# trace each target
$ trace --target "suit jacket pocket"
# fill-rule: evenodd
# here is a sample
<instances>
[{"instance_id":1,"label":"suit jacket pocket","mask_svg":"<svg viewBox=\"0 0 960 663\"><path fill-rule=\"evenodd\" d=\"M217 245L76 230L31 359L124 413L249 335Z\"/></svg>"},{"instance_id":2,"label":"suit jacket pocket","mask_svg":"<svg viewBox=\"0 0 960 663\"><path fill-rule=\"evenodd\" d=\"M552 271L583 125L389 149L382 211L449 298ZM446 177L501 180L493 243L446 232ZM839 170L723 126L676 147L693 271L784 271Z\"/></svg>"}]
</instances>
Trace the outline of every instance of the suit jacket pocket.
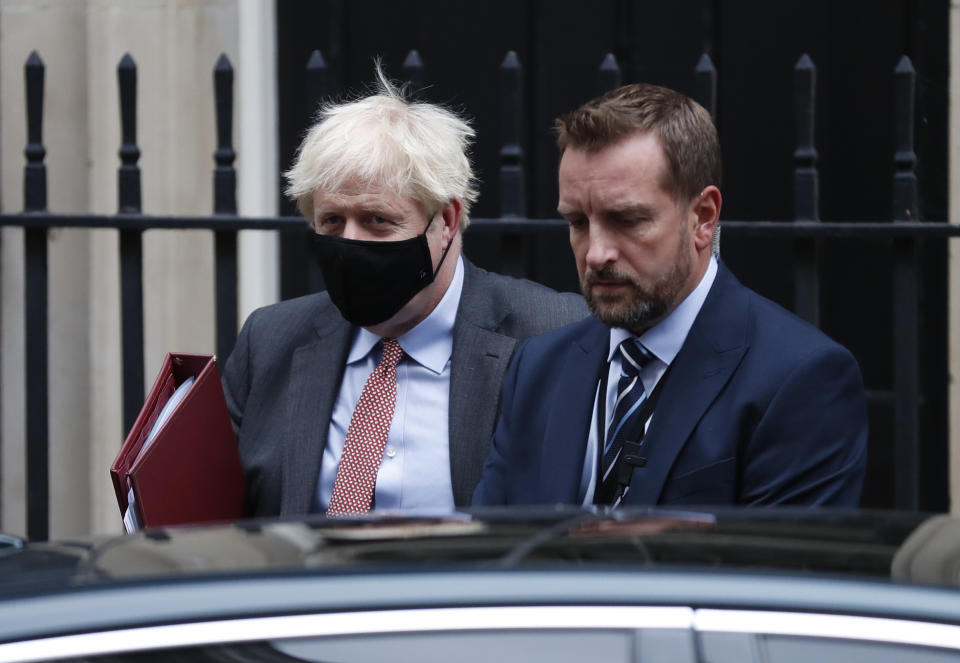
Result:
<instances>
[{"instance_id":1,"label":"suit jacket pocket","mask_svg":"<svg viewBox=\"0 0 960 663\"><path fill-rule=\"evenodd\" d=\"M736 457L729 457L670 478L665 485L659 501L660 504L672 504L679 503L708 505L713 504L733 504L735 500L735 487Z\"/></svg>"}]
</instances>

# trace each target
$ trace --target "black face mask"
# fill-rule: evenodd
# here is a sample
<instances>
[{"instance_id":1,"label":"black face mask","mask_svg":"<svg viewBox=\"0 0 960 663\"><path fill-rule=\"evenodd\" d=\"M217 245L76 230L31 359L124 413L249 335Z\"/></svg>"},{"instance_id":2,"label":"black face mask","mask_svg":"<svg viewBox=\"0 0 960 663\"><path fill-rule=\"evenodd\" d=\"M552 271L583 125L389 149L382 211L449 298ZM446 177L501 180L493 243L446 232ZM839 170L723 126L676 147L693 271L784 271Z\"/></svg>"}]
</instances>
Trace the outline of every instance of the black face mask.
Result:
<instances>
[{"instance_id":1,"label":"black face mask","mask_svg":"<svg viewBox=\"0 0 960 663\"><path fill-rule=\"evenodd\" d=\"M313 237L322 274L331 299L346 320L358 326L366 327L384 322L396 314L417 294L433 281L449 250L452 240L445 250L436 271L432 270L432 261L426 234L434 217L431 217L423 233L410 239L397 241L380 241L358 240L318 234Z\"/></svg>"}]
</instances>

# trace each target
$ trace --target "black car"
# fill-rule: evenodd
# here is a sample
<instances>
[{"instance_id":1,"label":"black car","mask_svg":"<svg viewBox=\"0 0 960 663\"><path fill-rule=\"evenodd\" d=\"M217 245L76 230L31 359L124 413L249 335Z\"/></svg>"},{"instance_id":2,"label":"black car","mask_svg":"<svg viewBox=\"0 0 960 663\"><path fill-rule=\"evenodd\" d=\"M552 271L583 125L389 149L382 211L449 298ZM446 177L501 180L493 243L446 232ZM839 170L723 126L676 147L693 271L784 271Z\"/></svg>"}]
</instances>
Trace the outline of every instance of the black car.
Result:
<instances>
[{"instance_id":1,"label":"black car","mask_svg":"<svg viewBox=\"0 0 960 663\"><path fill-rule=\"evenodd\" d=\"M784 510L629 511L518 510L484 511L440 517L382 516L350 520L325 518L245 521L232 524L150 530L115 538L30 544L10 537L0 540L0 661L316 661L346 663L376 661L490 661L730 663L960 661L960 521L945 515Z\"/></svg>"}]
</instances>

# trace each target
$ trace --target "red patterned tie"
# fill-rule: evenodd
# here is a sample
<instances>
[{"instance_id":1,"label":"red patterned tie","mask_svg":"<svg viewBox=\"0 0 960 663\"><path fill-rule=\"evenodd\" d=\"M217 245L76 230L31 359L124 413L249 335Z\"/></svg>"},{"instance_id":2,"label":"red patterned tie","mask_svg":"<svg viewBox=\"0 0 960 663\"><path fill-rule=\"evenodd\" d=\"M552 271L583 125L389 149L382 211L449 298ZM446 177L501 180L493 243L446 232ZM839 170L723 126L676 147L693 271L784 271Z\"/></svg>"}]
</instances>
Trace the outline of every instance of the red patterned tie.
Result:
<instances>
[{"instance_id":1,"label":"red patterned tie","mask_svg":"<svg viewBox=\"0 0 960 663\"><path fill-rule=\"evenodd\" d=\"M397 387L396 378L396 368L403 352L396 340L384 338L383 343L383 354L379 365L368 377L351 419L337 473L327 515L339 515L370 512L377 474L390 428L395 407Z\"/></svg>"}]
</instances>

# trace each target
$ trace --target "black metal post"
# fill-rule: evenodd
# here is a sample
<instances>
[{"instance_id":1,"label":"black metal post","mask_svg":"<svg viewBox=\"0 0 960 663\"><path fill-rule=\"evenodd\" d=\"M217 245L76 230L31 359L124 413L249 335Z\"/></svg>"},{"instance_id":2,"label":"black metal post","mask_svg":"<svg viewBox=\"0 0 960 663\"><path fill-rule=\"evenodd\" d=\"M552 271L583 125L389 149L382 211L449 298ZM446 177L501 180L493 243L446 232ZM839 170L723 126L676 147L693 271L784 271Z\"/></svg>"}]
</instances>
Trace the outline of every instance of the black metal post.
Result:
<instances>
[{"instance_id":1,"label":"black metal post","mask_svg":"<svg viewBox=\"0 0 960 663\"><path fill-rule=\"evenodd\" d=\"M306 107L307 125L312 125L323 100L329 93L329 73L327 65L320 51L315 49L311 54L306 67L305 84L307 103Z\"/></svg>"},{"instance_id":2,"label":"black metal post","mask_svg":"<svg viewBox=\"0 0 960 663\"><path fill-rule=\"evenodd\" d=\"M695 71L695 94L694 99L707 110L716 123L717 114L716 104L717 88L717 71L708 53L703 53L696 64Z\"/></svg>"},{"instance_id":3,"label":"black metal post","mask_svg":"<svg viewBox=\"0 0 960 663\"><path fill-rule=\"evenodd\" d=\"M136 144L136 115L137 71L135 62L129 54L125 54L118 65L118 78L120 101L122 143L118 153L121 160L121 165L118 171L118 204L120 213L141 213L141 192L140 171L137 163L140 156L140 151Z\"/></svg>"},{"instance_id":4,"label":"black metal post","mask_svg":"<svg viewBox=\"0 0 960 663\"><path fill-rule=\"evenodd\" d=\"M414 49L409 52L404 61L403 66L403 74L404 80L408 82L412 89L416 92L423 88L425 81L425 77L424 64L417 50Z\"/></svg>"},{"instance_id":5,"label":"black metal post","mask_svg":"<svg viewBox=\"0 0 960 663\"><path fill-rule=\"evenodd\" d=\"M24 233L25 276L26 428L27 522L27 536L32 540L46 540L49 535L49 429L48 376L49 363L48 322L48 261L47 230L43 228L27 228ZM42 130L45 66L35 50L28 57L25 65L28 142L24 151L27 161L24 174L24 211L28 213L42 213L47 211L47 185L44 147L42 141Z\"/></svg>"},{"instance_id":6,"label":"black metal post","mask_svg":"<svg viewBox=\"0 0 960 663\"><path fill-rule=\"evenodd\" d=\"M142 231L126 229L119 232L121 296L124 431L131 429L144 400L144 380L142 260ZM118 73L122 142L119 152L121 164L118 170L118 207L121 214L141 214L141 183L138 162L140 152L136 144L136 110L137 76L136 64L129 54L125 54L118 66Z\"/></svg>"},{"instance_id":7,"label":"black metal post","mask_svg":"<svg viewBox=\"0 0 960 663\"><path fill-rule=\"evenodd\" d=\"M717 120L716 111L717 77L715 67L708 53L703 53L695 66L695 100L708 111L715 124ZM718 222L713 234L711 244L711 252L719 257L720 251L721 224Z\"/></svg>"},{"instance_id":8,"label":"black metal post","mask_svg":"<svg viewBox=\"0 0 960 663\"><path fill-rule=\"evenodd\" d=\"M920 483L919 448L919 310L918 305L919 281L918 275L919 249L917 240L911 237L894 239L894 318L893 325L894 359L894 447L895 469L894 502L897 508L915 510L920 508L919 487ZM893 187L893 222L919 221L918 184L914 168L916 161L914 150L914 109L915 71L909 58L903 55L895 70L896 137L895 168Z\"/></svg>"},{"instance_id":9,"label":"black metal post","mask_svg":"<svg viewBox=\"0 0 960 663\"><path fill-rule=\"evenodd\" d=\"M502 93L501 116L502 146L500 150L500 203L501 218L522 218L526 216L524 157L522 142L523 95L522 88L522 68L516 51L509 51L501 65L501 83ZM525 276L525 244L521 235L513 233L503 233L501 248L501 271L512 276Z\"/></svg>"},{"instance_id":10,"label":"black metal post","mask_svg":"<svg viewBox=\"0 0 960 663\"><path fill-rule=\"evenodd\" d=\"M45 67L37 52L32 51L25 64L27 126L28 140L25 150L26 162L24 176L24 212L45 212L47 208L47 181L44 160L46 152L42 142L42 131Z\"/></svg>"},{"instance_id":11,"label":"black metal post","mask_svg":"<svg viewBox=\"0 0 960 663\"><path fill-rule=\"evenodd\" d=\"M233 70L229 60L225 54L221 54L216 64L214 72L214 87L218 144L214 157L216 165L214 176L214 214L235 216L237 212L236 195L236 174L233 165L235 154L232 144L233 89ZM238 307L237 284L238 277L237 248L237 232L233 230L215 231L215 248L217 351L222 366L230 354L236 341Z\"/></svg>"},{"instance_id":12,"label":"black metal post","mask_svg":"<svg viewBox=\"0 0 960 663\"><path fill-rule=\"evenodd\" d=\"M315 121L323 100L331 93L328 67L320 51L314 49L307 63L305 80L307 101L307 127L312 126ZM310 293L325 290L325 285L314 246L310 243L307 250L312 258L307 265L307 280ZM309 240L311 232L306 230L302 232L305 242Z\"/></svg>"},{"instance_id":13,"label":"black metal post","mask_svg":"<svg viewBox=\"0 0 960 663\"><path fill-rule=\"evenodd\" d=\"M794 82L796 125L796 139L794 181L794 220L800 222L819 222L819 193L817 163L818 156L814 138L815 116L816 66L807 54L803 54L794 67ZM796 240L795 247L795 300L794 307L797 314L815 325L819 325L820 296L819 267L819 243L810 237Z\"/></svg>"},{"instance_id":14,"label":"black metal post","mask_svg":"<svg viewBox=\"0 0 960 663\"><path fill-rule=\"evenodd\" d=\"M599 68L598 77L598 93L600 94L620 87L622 79L622 73L615 55L609 52L603 59Z\"/></svg>"},{"instance_id":15,"label":"black metal post","mask_svg":"<svg viewBox=\"0 0 960 663\"><path fill-rule=\"evenodd\" d=\"M921 221L918 206L919 197L918 190L918 182L914 169L916 158L914 150L915 86L916 72L909 57L905 55L900 60L895 70L896 138L895 167L893 199L894 206L893 215L894 221Z\"/></svg>"}]
</instances>

